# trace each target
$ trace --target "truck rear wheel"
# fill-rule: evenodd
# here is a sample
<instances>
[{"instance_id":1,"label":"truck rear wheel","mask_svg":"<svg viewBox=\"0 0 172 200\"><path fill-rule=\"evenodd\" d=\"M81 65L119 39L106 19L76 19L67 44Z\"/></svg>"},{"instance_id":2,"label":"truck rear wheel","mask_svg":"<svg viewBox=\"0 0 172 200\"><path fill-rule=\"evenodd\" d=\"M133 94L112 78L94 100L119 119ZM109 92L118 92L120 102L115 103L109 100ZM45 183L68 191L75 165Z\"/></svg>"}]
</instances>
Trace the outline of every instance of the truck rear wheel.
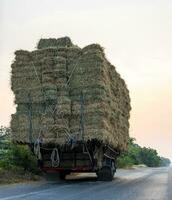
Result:
<instances>
[{"instance_id":1,"label":"truck rear wheel","mask_svg":"<svg viewBox=\"0 0 172 200\"><path fill-rule=\"evenodd\" d=\"M97 172L97 180L100 181L112 181L113 179L114 174L114 170L110 167L105 167L107 166L103 167Z\"/></svg>"},{"instance_id":2,"label":"truck rear wheel","mask_svg":"<svg viewBox=\"0 0 172 200\"><path fill-rule=\"evenodd\" d=\"M71 173L67 171L62 171L64 172L59 172L59 177L61 180L65 180L66 175L69 175Z\"/></svg>"},{"instance_id":3,"label":"truck rear wheel","mask_svg":"<svg viewBox=\"0 0 172 200\"><path fill-rule=\"evenodd\" d=\"M44 173L44 178L48 181L53 181L53 182L58 180L59 178L59 177L58 173Z\"/></svg>"},{"instance_id":4,"label":"truck rear wheel","mask_svg":"<svg viewBox=\"0 0 172 200\"><path fill-rule=\"evenodd\" d=\"M59 172L59 176L60 180L65 180L66 174L65 172Z\"/></svg>"}]
</instances>

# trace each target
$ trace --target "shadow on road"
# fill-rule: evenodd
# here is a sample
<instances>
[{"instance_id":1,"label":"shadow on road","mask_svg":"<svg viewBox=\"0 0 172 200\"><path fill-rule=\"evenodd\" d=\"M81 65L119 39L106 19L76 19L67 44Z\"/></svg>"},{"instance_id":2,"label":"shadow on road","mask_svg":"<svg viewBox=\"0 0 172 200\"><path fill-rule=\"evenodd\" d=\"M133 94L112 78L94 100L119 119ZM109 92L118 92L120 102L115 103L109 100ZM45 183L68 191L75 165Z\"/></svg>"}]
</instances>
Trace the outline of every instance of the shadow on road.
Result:
<instances>
[{"instance_id":1,"label":"shadow on road","mask_svg":"<svg viewBox=\"0 0 172 200\"><path fill-rule=\"evenodd\" d=\"M58 176L57 177L53 176L53 181L51 178L51 184L55 185L56 184L73 184L77 183L75 184L82 183L88 183L92 182L91 183L97 182L101 183L106 182L108 181L99 181L98 182L97 177L95 173L79 173L81 174L76 174L66 175L68 176L64 179L66 180L60 180ZM120 179L118 177L114 177L113 181L116 181Z\"/></svg>"},{"instance_id":2,"label":"shadow on road","mask_svg":"<svg viewBox=\"0 0 172 200\"><path fill-rule=\"evenodd\" d=\"M73 181L97 181L97 177L95 173L73 173L69 175L67 175L65 180L68 182Z\"/></svg>"}]
</instances>

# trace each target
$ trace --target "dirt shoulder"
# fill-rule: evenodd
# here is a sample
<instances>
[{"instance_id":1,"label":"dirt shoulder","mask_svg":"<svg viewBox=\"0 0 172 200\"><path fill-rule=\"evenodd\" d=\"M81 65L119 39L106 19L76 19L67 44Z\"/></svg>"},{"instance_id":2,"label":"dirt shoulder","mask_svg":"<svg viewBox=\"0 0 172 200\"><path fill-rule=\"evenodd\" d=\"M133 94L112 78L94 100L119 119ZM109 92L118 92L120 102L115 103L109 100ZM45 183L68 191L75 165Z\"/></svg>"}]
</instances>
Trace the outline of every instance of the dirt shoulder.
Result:
<instances>
[{"instance_id":1,"label":"dirt shoulder","mask_svg":"<svg viewBox=\"0 0 172 200\"><path fill-rule=\"evenodd\" d=\"M42 177L38 175L33 174L33 173L20 170L11 170L1 169L0 167L0 185L7 184L17 183L33 181L38 181L42 179Z\"/></svg>"}]
</instances>

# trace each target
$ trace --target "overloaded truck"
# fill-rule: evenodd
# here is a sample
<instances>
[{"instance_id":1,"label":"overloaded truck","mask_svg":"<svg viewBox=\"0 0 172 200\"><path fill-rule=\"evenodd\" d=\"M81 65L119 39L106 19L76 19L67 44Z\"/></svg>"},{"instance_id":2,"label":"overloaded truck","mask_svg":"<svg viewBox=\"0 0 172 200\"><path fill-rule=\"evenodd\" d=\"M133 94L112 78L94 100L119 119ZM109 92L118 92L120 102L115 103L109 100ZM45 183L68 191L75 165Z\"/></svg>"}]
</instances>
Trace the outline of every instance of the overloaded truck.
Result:
<instances>
[{"instance_id":1,"label":"overloaded truck","mask_svg":"<svg viewBox=\"0 0 172 200\"><path fill-rule=\"evenodd\" d=\"M99 180L112 180L116 169L116 160L122 151L126 150L129 136L128 131L129 131L130 101L129 92L124 81L117 72L114 66L106 59L103 48L98 44L92 44L82 48L72 43L69 37L65 37L57 39L53 38L45 39L40 39L37 45L37 49L32 51L18 50L15 53L15 59L11 66L11 87L14 94L16 107L16 113L11 116L11 125L13 141L20 144L24 144L28 145L37 157L39 166L44 172L49 173L58 172L61 179L72 172L96 172Z\"/></svg>"}]
</instances>

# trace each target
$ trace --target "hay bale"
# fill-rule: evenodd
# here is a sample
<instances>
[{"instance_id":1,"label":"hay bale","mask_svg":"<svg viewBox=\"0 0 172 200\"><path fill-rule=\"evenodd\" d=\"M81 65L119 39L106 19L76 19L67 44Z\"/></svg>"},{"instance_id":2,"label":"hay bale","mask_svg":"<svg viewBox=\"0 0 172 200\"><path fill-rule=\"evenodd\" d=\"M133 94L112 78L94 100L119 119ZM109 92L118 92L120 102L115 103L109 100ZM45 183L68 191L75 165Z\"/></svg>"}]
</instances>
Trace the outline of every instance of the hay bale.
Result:
<instances>
[{"instance_id":1,"label":"hay bale","mask_svg":"<svg viewBox=\"0 0 172 200\"><path fill-rule=\"evenodd\" d=\"M40 41L38 43L37 48L40 49L52 47L57 47L55 48L60 47L68 47L72 46L72 43L69 37L63 37L61 38L56 39L54 38L44 39L40 39Z\"/></svg>"},{"instance_id":2,"label":"hay bale","mask_svg":"<svg viewBox=\"0 0 172 200\"><path fill-rule=\"evenodd\" d=\"M98 139L103 142L121 150L125 149L128 139L130 108L131 110L129 92L124 81L116 71L115 67L109 63L105 56L103 48L97 44L88 45L82 49L72 44L70 38L66 37L58 39L41 39L38 44L38 49L32 52L20 50L15 52L15 60L12 65L11 82L11 87L15 95L15 102L17 105L16 114L12 115L11 124L14 141L26 143L30 143L29 136L29 123L28 114L32 106L32 136L34 142L38 136L42 138L43 143L54 143L62 145L71 138L81 139L80 129L81 129L80 121L81 111L81 92L84 99L83 105L84 125L84 140Z\"/></svg>"}]
</instances>

